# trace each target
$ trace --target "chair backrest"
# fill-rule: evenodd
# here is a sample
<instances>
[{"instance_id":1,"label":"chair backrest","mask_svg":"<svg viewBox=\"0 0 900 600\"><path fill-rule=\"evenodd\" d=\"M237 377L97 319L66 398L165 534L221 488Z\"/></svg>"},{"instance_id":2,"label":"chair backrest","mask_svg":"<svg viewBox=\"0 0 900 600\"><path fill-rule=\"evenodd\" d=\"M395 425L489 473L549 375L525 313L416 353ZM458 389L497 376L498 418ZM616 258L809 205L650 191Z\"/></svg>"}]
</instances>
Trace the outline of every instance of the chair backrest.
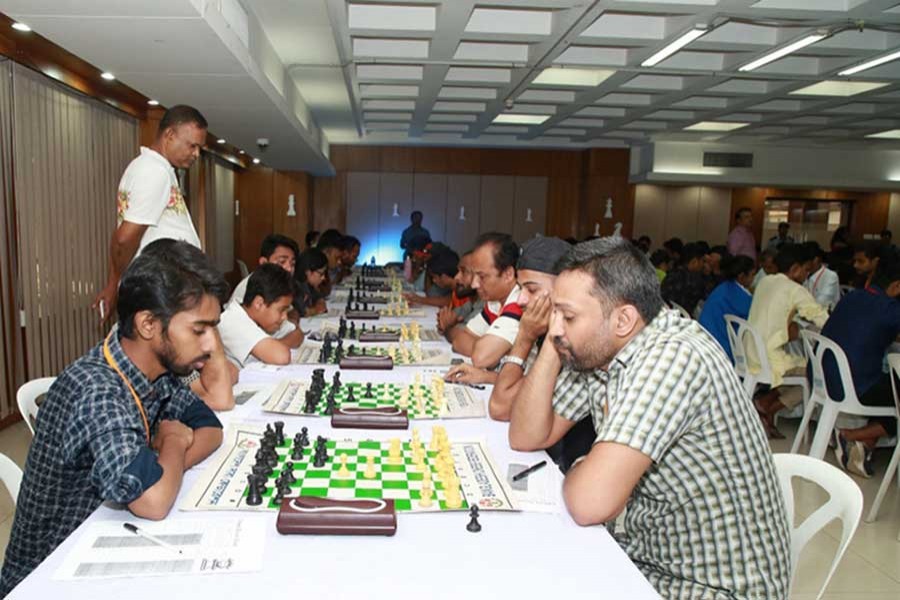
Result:
<instances>
[{"instance_id":1,"label":"chair backrest","mask_svg":"<svg viewBox=\"0 0 900 600\"><path fill-rule=\"evenodd\" d=\"M746 377L750 372L748 356L751 348L758 361L759 367L758 373L752 373L758 383L771 383L772 376L765 345L760 334L747 320L733 315L725 315L727 334L735 361L735 369L739 376Z\"/></svg>"},{"instance_id":2,"label":"chair backrest","mask_svg":"<svg viewBox=\"0 0 900 600\"><path fill-rule=\"evenodd\" d=\"M892 353L893 354L888 354L887 359L890 369L891 380L893 396L898 415L900 415L900 396L898 396L897 380L900 375L900 354Z\"/></svg>"},{"instance_id":3,"label":"chair backrest","mask_svg":"<svg viewBox=\"0 0 900 600\"><path fill-rule=\"evenodd\" d=\"M249 270L247 264L243 261L239 259L236 259L236 263L237 263L241 278L246 278L249 274Z\"/></svg>"},{"instance_id":4,"label":"chair backrest","mask_svg":"<svg viewBox=\"0 0 900 600\"><path fill-rule=\"evenodd\" d=\"M692 319L691 314L683 307L677 303L673 301L669 301L668 303L670 307L678 312L683 317L687 319Z\"/></svg>"},{"instance_id":5,"label":"chair backrest","mask_svg":"<svg viewBox=\"0 0 900 600\"><path fill-rule=\"evenodd\" d=\"M821 460L798 454L775 454L773 458L784 498L791 535L791 574L792 582L801 552L810 539L834 519L840 519L842 528L841 537L839 546L817 598L821 598L843 555L857 528L862 512L864 500L862 492L858 486L849 476L839 469ZM820 486L828 493L829 499L812 513L798 526L794 527L794 499L792 481L795 476L811 481Z\"/></svg>"},{"instance_id":6,"label":"chair backrest","mask_svg":"<svg viewBox=\"0 0 900 600\"><path fill-rule=\"evenodd\" d=\"M46 377L27 382L20 387L17 392L17 404L24 420L34 436L38 409L37 400L42 395L46 394L56 378L54 377Z\"/></svg>"},{"instance_id":7,"label":"chair backrest","mask_svg":"<svg viewBox=\"0 0 900 600\"><path fill-rule=\"evenodd\" d=\"M0 454L0 479L7 489L12 499L14 505L16 504L23 475L23 471L14 461L4 454Z\"/></svg>"},{"instance_id":8,"label":"chair backrest","mask_svg":"<svg viewBox=\"0 0 900 600\"><path fill-rule=\"evenodd\" d=\"M801 335L806 353L812 368L812 386L811 395L834 401L841 401L830 396L827 387L824 372L824 359L830 352L836 363L840 378L840 383L843 390L843 409L850 410L861 407L857 397L852 375L847 357L841 347L835 342L822 334L807 330L801 330Z\"/></svg>"}]
</instances>

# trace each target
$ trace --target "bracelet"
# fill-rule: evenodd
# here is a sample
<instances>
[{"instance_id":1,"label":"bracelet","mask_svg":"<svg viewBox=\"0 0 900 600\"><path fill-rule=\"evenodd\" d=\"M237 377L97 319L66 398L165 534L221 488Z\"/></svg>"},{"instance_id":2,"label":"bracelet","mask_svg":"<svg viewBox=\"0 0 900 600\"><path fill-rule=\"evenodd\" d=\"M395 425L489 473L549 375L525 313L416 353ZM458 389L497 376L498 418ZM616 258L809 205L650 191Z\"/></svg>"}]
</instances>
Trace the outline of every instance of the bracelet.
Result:
<instances>
[{"instance_id":1,"label":"bracelet","mask_svg":"<svg viewBox=\"0 0 900 600\"><path fill-rule=\"evenodd\" d=\"M501 368L507 364L513 364L519 366L524 372L525 366L525 361L518 357L510 355L506 355L501 359L500 364Z\"/></svg>"}]
</instances>

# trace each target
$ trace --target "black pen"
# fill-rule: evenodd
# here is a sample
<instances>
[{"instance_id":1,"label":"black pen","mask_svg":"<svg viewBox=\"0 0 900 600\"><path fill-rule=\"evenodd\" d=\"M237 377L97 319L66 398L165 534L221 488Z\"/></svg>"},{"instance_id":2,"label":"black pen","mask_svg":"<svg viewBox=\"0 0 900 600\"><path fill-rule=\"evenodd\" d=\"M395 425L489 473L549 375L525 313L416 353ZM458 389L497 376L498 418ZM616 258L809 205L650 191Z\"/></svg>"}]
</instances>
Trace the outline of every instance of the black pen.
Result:
<instances>
[{"instance_id":1,"label":"black pen","mask_svg":"<svg viewBox=\"0 0 900 600\"><path fill-rule=\"evenodd\" d=\"M529 467L512 477L512 481L518 481L528 476L538 470L546 466L547 462L546 460L543 460L538 463L530 467Z\"/></svg>"}]
</instances>

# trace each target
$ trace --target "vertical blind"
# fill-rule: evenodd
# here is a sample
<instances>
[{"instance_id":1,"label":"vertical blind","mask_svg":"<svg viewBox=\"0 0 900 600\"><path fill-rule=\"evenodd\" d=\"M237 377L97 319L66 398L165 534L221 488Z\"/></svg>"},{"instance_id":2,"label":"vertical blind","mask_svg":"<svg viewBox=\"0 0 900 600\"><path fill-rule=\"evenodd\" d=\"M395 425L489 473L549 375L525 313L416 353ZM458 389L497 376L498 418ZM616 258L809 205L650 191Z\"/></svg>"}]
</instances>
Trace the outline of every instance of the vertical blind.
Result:
<instances>
[{"instance_id":1,"label":"vertical blind","mask_svg":"<svg viewBox=\"0 0 900 600\"><path fill-rule=\"evenodd\" d=\"M24 365L18 313L19 307L16 280L15 216L12 195L13 188L12 115L12 63L8 60L0 60L0 379L0 419L15 413L15 390L24 380Z\"/></svg>"},{"instance_id":2,"label":"vertical blind","mask_svg":"<svg viewBox=\"0 0 900 600\"><path fill-rule=\"evenodd\" d=\"M106 280L109 239L116 224L116 192L119 179L127 164L135 157L138 144L138 129L136 120L59 85L39 74L15 64L13 71L13 139L15 146L14 177L16 215L18 222L18 272L25 326L25 342L28 379L56 374L98 341L103 332L89 304ZM10 407L3 406L4 417Z\"/></svg>"}]
</instances>

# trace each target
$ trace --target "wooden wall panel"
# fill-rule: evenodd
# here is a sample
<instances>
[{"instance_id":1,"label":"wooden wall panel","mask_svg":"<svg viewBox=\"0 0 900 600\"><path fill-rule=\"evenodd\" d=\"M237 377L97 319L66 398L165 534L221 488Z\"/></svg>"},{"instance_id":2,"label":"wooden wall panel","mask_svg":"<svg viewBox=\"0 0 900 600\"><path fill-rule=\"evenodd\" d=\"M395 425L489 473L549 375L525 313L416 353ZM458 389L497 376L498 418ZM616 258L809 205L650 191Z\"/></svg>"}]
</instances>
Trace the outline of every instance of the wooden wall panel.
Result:
<instances>
[{"instance_id":1,"label":"wooden wall panel","mask_svg":"<svg viewBox=\"0 0 900 600\"><path fill-rule=\"evenodd\" d=\"M585 181L581 223L578 237L582 238L592 235L596 224L600 224L600 234L605 236L613 233L616 223L621 222L623 226L622 235L628 237L632 234L634 210L634 186L627 183L627 177L599 176L588 176ZM607 199L613 199L613 217L609 219L605 218Z\"/></svg>"},{"instance_id":2,"label":"wooden wall panel","mask_svg":"<svg viewBox=\"0 0 900 600\"><path fill-rule=\"evenodd\" d=\"M327 178L323 177L312 178L312 197L311 210L312 228L321 232L333 227L343 232L347 225L347 173L340 172L334 177Z\"/></svg>"},{"instance_id":3,"label":"wooden wall panel","mask_svg":"<svg viewBox=\"0 0 900 600\"><path fill-rule=\"evenodd\" d=\"M461 255L470 250L480 230L480 213L481 177L477 175L449 175L447 183L446 240L447 244L453 248ZM465 220L460 220L461 208L464 208Z\"/></svg>"},{"instance_id":4,"label":"wooden wall panel","mask_svg":"<svg viewBox=\"0 0 900 600\"><path fill-rule=\"evenodd\" d=\"M274 170L263 167L256 167L240 172L237 178L237 199L240 204L240 213L236 219L238 234L236 257L245 262L251 270L256 263L262 239L273 230L273 192Z\"/></svg>"},{"instance_id":5,"label":"wooden wall panel","mask_svg":"<svg viewBox=\"0 0 900 600\"><path fill-rule=\"evenodd\" d=\"M870 193L861 195L855 204L850 223L851 235L854 239L862 239L867 235L879 234L881 230L886 227L888 222L891 193L886 192L882 193Z\"/></svg>"},{"instance_id":6,"label":"wooden wall panel","mask_svg":"<svg viewBox=\"0 0 900 600\"><path fill-rule=\"evenodd\" d=\"M410 215L412 211L413 195L413 175L409 173L381 173L380 180L377 223L378 227L378 240L379 254L376 259L379 263L402 260L402 252L399 245L402 231L410 225ZM397 208L397 216L393 216L395 204Z\"/></svg>"},{"instance_id":7,"label":"wooden wall panel","mask_svg":"<svg viewBox=\"0 0 900 600\"><path fill-rule=\"evenodd\" d=\"M679 237L685 242L697 240L697 233L700 190L694 185L686 187L667 187L666 210L666 238Z\"/></svg>"},{"instance_id":8,"label":"wooden wall panel","mask_svg":"<svg viewBox=\"0 0 900 600\"><path fill-rule=\"evenodd\" d=\"M515 188L512 235L517 242L522 243L538 235L543 235L546 230L546 214L548 179L544 177L516 177ZM531 221L527 220L530 215Z\"/></svg>"},{"instance_id":9,"label":"wooden wall panel","mask_svg":"<svg viewBox=\"0 0 900 600\"><path fill-rule=\"evenodd\" d=\"M383 148L380 154L381 165L380 170L383 172L395 172L410 173L415 170L415 148L402 146Z\"/></svg>"},{"instance_id":10,"label":"wooden wall panel","mask_svg":"<svg viewBox=\"0 0 900 600\"><path fill-rule=\"evenodd\" d=\"M447 188L447 175L418 173L414 175L413 188L413 210L420 210L423 214L423 226L429 230L433 241L444 241L446 236Z\"/></svg>"},{"instance_id":11,"label":"wooden wall panel","mask_svg":"<svg viewBox=\"0 0 900 600\"><path fill-rule=\"evenodd\" d=\"M274 173L273 188L273 231L291 237L302 247L304 243L304 238L310 227L309 218L310 176L302 172L291 172L279 171ZM287 216L290 195L294 195L295 216Z\"/></svg>"},{"instance_id":12,"label":"wooden wall panel","mask_svg":"<svg viewBox=\"0 0 900 600\"><path fill-rule=\"evenodd\" d=\"M578 236L580 206L582 195L582 178L570 177L551 177L548 182L546 228L545 235L563 238Z\"/></svg>"},{"instance_id":13,"label":"wooden wall panel","mask_svg":"<svg viewBox=\"0 0 900 600\"><path fill-rule=\"evenodd\" d=\"M725 244L730 230L731 218L731 189L703 186L700 191L698 210L697 239L705 240L712 245Z\"/></svg>"},{"instance_id":14,"label":"wooden wall panel","mask_svg":"<svg viewBox=\"0 0 900 600\"><path fill-rule=\"evenodd\" d=\"M497 231L502 232L512 232L512 212L514 208L515 186L515 178L510 176L483 176L481 180L480 229L483 232Z\"/></svg>"},{"instance_id":15,"label":"wooden wall panel","mask_svg":"<svg viewBox=\"0 0 900 600\"><path fill-rule=\"evenodd\" d=\"M637 237L645 235L650 237L653 248L661 247L662 243L668 238L666 227L666 188L662 186L643 184L635 186L634 234Z\"/></svg>"},{"instance_id":16,"label":"wooden wall panel","mask_svg":"<svg viewBox=\"0 0 900 600\"><path fill-rule=\"evenodd\" d=\"M377 247L371 249L372 241L378 244L378 231L380 174L375 172L354 172L346 174L347 204L347 229L362 241L361 256L369 257L377 251Z\"/></svg>"}]
</instances>

